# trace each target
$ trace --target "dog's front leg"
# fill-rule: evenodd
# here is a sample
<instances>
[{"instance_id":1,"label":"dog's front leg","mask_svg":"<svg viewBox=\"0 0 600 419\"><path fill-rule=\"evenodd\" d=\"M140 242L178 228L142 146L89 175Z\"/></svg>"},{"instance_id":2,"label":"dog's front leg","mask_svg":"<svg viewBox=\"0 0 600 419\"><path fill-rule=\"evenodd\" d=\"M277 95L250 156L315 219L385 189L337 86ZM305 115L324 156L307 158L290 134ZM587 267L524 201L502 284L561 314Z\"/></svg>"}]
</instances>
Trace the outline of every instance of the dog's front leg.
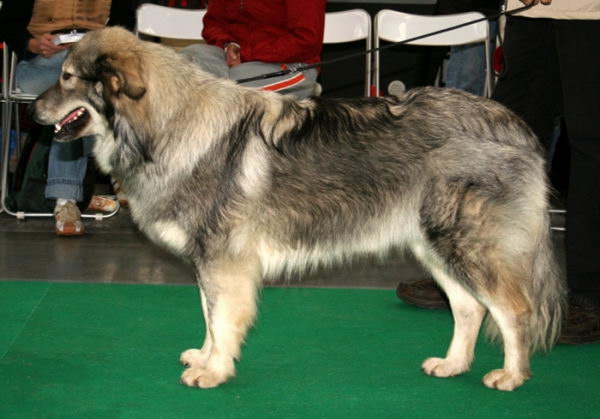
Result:
<instances>
[{"instance_id":1,"label":"dog's front leg","mask_svg":"<svg viewBox=\"0 0 600 419\"><path fill-rule=\"evenodd\" d=\"M259 279L259 265L253 257L228 257L216 262L205 264L199 269L203 309L207 326L205 342L202 348L187 350L181 355L181 360L190 366L182 373L181 382L186 385L203 388L214 388L236 374L234 361L240 357L241 347L246 334L256 315L256 297Z\"/></svg>"},{"instance_id":2,"label":"dog's front leg","mask_svg":"<svg viewBox=\"0 0 600 419\"><path fill-rule=\"evenodd\" d=\"M180 357L180 362L187 367L205 367L212 347L212 339L210 331L210 326L208 321L209 317L208 312L206 296L199 283L201 302L205 324L205 337L203 345L200 349L192 348L183 352Z\"/></svg>"}]
</instances>

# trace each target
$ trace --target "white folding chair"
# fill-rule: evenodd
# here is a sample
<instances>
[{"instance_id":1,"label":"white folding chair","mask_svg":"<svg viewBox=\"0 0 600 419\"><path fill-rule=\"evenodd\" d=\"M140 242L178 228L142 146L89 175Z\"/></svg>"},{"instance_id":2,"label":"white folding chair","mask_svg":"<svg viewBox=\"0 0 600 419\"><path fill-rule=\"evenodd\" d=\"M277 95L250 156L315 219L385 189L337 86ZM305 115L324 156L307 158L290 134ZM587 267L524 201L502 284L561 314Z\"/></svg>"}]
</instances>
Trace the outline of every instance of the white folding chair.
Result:
<instances>
[{"instance_id":1,"label":"white folding chair","mask_svg":"<svg viewBox=\"0 0 600 419\"><path fill-rule=\"evenodd\" d=\"M365 40L365 49L366 53L365 62L365 96L370 96L370 91L372 76L372 57L369 51L372 46L371 23L370 15L364 9L354 9L343 11L326 13L325 18L324 36L323 43L326 44L347 43L361 40Z\"/></svg>"},{"instance_id":2,"label":"white folding chair","mask_svg":"<svg viewBox=\"0 0 600 419\"><path fill-rule=\"evenodd\" d=\"M20 142L20 129L19 104L24 103L31 103L36 99L36 95L25 94L16 89L15 85L14 76L17 60L16 54L10 51L8 44L3 43L2 86L2 97L3 101L2 112L2 148L0 168L1 168L0 186L1 190L0 197L0 209L15 217L17 214L10 211L6 206L5 200L8 193L8 174L9 170L10 138L14 111L14 125L17 136L17 141ZM20 144L17 144L17 149L20 149Z\"/></svg>"},{"instance_id":3,"label":"white folding chair","mask_svg":"<svg viewBox=\"0 0 600 419\"><path fill-rule=\"evenodd\" d=\"M392 42L398 42L465 23L484 18L483 14L476 12L431 16L410 14L387 9L377 12L374 24L374 47L379 48L381 40ZM490 97L492 89L492 75L489 27L487 20L482 21L449 31L422 38L408 43L409 45L442 46L449 46L481 43L485 43L486 67L485 87L484 96ZM375 70L375 81L376 91L379 92L380 78L380 71L379 50L374 52Z\"/></svg>"},{"instance_id":4,"label":"white folding chair","mask_svg":"<svg viewBox=\"0 0 600 419\"><path fill-rule=\"evenodd\" d=\"M141 34L151 36L183 40L202 40L203 18L206 12L206 9L182 9L146 3L138 7L136 13L137 17L136 28L136 36Z\"/></svg>"},{"instance_id":5,"label":"white folding chair","mask_svg":"<svg viewBox=\"0 0 600 419\"><path fill-rule=\"evenodd\" d=\"M8 69L3 64L2 72L2 77L0 97L1 109L1 134L0 141L2 141L2 145L7 142L10 149L10 127L9 104L7 97L7 91L8 89L6 81L8 76ZM4 145L0 149L0 189L4 189L5 182L2 182L2 174L4 173L5 169L8 170L8 165L4 161ZM3 54L3 63L7 62L8 54L5 48L4 42L2 42ZM4 211L4 207L0 202L0 213Z\"/></svg>"},{"instance_id":6,"label":"white folding chair","mask_svg":"<svg viewBox=\"0 0 600 419\"><path fill-rule=\"evenodd\" d=\"M11 52L7 44L3 42L3 91L2 96L4 101L7 106L5 114L6 122L3 118L3 139L5 129L10 134L13 112L14 116L15 128L17 139L20 139L20 127L19 122L20 120L18 104L27 103L31 103L36 99L36 95L29 94L21 92L16 88L14 75L17 62L17 57L15 53Z\"/></svg>"},{"instance_id":7,"label":"white folding chair","mask_svg":"<svg viewBox=\"0 0 600 419\"><path fill-rule=\"evenodd\" d=\"M18 59L15 53L10 51L8 46L5 42L3 45L3 65L2 74L3 78L2 95L3 102L2 109L2 148L0 168L1 172L0 181L0 209L10 215L22 219L29 217L53 217L54 213L38 213L18 211L13 211L8 208L6 204L6 200L8 193L8 176L9 168L10 136L13 119L12 116L14 111L15 130L17 134L17 150L21 148L20 139L20 131L19 104L33 102L38 96L21 92L16 88L15 81L15 77L16 67ZM99 220L113 216L119 211L120 207L118 204L116 209L109 213L82 214L82 218L92 218Z\"/></svg>"}]
</instances>

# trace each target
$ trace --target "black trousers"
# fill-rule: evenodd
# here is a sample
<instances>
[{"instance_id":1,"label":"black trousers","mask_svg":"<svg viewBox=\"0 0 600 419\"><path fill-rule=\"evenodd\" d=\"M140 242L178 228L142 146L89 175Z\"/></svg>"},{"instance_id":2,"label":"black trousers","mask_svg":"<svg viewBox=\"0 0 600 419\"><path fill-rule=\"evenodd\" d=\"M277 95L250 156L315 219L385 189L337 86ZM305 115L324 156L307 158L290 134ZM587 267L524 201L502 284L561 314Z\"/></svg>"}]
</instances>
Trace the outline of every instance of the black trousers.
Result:
<instances>
[{"instance_id":1,"label":"black trousers","mask_svg":"<svg viewBox=\"0 0 600 419\"><path fill-rule=\"evenodd\" d=\"M492 97L514 111L527 122L539 138L550 159L554 148L554 131L558 118L564 118L570 147L571 160L570 165L566 229L567 282L571 291L581 293L600 293L600 53L600 20L559 20L510 17L507 22L504 45L505 69L497 84Z\"/></svg>"}]
</instances>

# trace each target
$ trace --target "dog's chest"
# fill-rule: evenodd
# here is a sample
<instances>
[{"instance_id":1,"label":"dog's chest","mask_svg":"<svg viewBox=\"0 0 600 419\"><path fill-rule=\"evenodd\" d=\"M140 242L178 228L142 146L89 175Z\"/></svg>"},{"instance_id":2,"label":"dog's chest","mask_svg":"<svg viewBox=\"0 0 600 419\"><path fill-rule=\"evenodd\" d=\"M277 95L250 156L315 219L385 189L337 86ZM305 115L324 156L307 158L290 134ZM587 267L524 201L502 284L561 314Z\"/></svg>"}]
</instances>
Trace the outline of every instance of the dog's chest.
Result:
<instances>
[{"instance_id":1,"label":"dog's chest","mask_svg":"<svg viewBox=\"0 0 600 419\"><path fill-rule=\"evenodd\" d=\"M175 221L156 221L144 225L143 230L153 242L161 246L178 255L184 254L190 240L190 237L187 231Z\"/></svg>"}]
</instances>

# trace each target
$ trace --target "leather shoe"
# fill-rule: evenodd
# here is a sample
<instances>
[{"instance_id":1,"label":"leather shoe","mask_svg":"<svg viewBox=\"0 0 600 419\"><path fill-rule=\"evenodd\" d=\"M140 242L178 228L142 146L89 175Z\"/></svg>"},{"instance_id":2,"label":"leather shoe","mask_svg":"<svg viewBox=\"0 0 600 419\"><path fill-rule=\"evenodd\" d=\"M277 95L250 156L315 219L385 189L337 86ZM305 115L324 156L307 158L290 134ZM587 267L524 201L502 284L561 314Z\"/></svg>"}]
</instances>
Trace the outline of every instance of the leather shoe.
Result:
<instances>
[{"instance_id":1,"label":"leather shoe","mask_svg":"<svg viewBox=\"0 0 600 419\"><path fill-rule=\"evenodd\" d=\"M414 305L422 308L431 309L449 309L449 303L445 294L432 278L408 283L400 283L397 288L396 293L399 298L408 304Z\"/></svg>"},{"instance_id":2,"label":"leather shoe","mask_svg":"<svg viewBox=\"0 0 600 419\"><path fill-rule=\"evenodd\" d=\"M600 340L600 307L596 304L591 303L584 300L579 296L574 295L569 298L568 311L563 322L562 328L558 343L565 344L583 344L592 343ZM448 309L449 305L447 297L438 285L431 279L427 279L406 283L400 283L397 288L396 293L398 297L406 303L428 309Z\"/></svg>"},{"instance_id":3,"label":"leather shoe","mask_svg":"<svg viewBox=\"0 0 600 419\"><path fill-rule=\"evenodd\" d=\"M558 343L565 344L583 344L592 343L600 340L600 307L596 304L587 301L576 295L569 298L569 302L568 311L563 322L562 328Z\"/></svg>"}]
</instances>

